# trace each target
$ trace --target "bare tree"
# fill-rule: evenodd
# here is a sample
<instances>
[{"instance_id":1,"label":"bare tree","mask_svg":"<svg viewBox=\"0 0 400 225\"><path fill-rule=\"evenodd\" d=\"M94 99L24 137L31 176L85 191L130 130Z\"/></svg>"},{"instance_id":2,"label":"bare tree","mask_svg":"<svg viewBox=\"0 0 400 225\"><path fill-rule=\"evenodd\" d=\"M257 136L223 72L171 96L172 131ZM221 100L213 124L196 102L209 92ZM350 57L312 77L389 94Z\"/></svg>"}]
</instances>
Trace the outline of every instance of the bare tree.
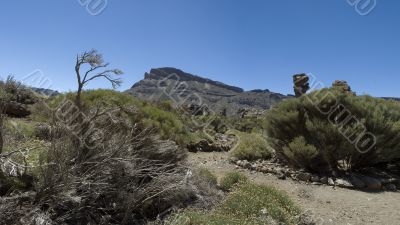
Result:
<instances>
[{"instance_id":1,"label":"bare tree","mask_svg":"<svg viewBox=\"0 0 400 225\"><path fill-rule=\"evenodd\" d=\"M98 78L103 78L109 81L114 89L120 86L122 82L120 78L115 77L124 73L119 69L102 70L104 71L99 72L99 70L108 67L109 63L105 63L102 54L98 53L97 50L90 50L92 51L82 53L82 54L77 56L75 70L77 77L78 85L78 89L76 97L76 104L79 109L82 109L81 96L82 91L85 85L89 82ZM81 74L81 67L86 64L91 68Z\"/></svg>"}]
</instances>

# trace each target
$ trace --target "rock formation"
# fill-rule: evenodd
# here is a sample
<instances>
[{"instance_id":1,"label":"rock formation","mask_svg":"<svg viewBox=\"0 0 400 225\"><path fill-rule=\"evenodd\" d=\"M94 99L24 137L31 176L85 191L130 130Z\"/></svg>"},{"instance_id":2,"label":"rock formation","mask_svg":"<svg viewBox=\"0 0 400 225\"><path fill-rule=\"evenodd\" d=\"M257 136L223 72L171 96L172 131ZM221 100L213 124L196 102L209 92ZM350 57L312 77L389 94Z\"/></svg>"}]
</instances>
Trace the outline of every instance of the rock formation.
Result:
<instances>
[{"instance_id":1,"label":"rock formation","mask_svg":"<svg viewBox=\"0 0 400 225\"><path fill-rule=\"evenodd\" d=\"M7 115L13 117L17 117L19 118L29 116L31 113L27 106L27 105L12 101L5 103L5 110L4 110Z\"/></svg>"},{"instance_id":2,"label":"rock formation","mask_svg":"<svg viewBox=\"0 0 400 225\"><path fill-rule=\"evenodd\" d=\"M293 77L294 88L295 96L298 97L302 96L304 94L310 89L309 82L309 78L306 74L302 73L304 74L295 74Z\"/></svg>"},{"instance_id":3,"label":"rock formation","mask_svg":"<svg viewBox=\"0 0 400 225\"><path fill-rule=\"evenodd\" d=\"M353 95L355 95L355 92L352 92L351 88L348 84L347 81L341 80L335 80L337 81L333 82L332 87Z\"/></svg>"},{"instance_id":4,"label":"rock formation","mask_svg":"<svg viewBox=\"0 0 400 225\"><path fill-rule=\"evenodd\" d=\"M211 114L223 114L229 116L236 115L239 110L245 108L253 108L261 110L269 109L274 105L288 97L281 94L271 92L268 90L262 90L244 91L243 89L187 73L174 68L159 68L157 69L152 69L149 73L145 73L144 79L133 85L133 87L126 92L144 100L157 101L163 101L167 100L172 101L174 106L183 106L187 108L195 106L195 108L207 108Z\"/></svg>"}]
</instances>

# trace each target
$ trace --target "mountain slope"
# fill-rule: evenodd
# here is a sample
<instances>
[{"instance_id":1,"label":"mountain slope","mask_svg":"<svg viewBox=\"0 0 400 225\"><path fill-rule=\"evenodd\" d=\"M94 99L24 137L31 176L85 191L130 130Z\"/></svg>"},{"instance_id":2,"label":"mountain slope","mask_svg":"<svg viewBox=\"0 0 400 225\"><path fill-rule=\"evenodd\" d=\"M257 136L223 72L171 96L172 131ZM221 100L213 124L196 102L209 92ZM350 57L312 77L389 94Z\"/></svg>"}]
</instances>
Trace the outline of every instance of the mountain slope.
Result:
<instances>
[{"instance_id":1,"label":"mountain slope","mask_svg":"<svg viewBox=\"0 0 400 225\"><path fill-rule=\"evenodd\" d=\"M141 99L152 101L171 101L177 105L181 105L185 106L194 105L206 108L217 113L225 111L227 115L235 115L241 110L249 108L263 110L267 109L288 97L281 94L271 92L268 90L262 90L244 91L243 89L187 73L178 69L168 67L164 68L152 69L149 73L145 73L144 79L133 85L127 92Z\"/></svg>"}]
</instances>

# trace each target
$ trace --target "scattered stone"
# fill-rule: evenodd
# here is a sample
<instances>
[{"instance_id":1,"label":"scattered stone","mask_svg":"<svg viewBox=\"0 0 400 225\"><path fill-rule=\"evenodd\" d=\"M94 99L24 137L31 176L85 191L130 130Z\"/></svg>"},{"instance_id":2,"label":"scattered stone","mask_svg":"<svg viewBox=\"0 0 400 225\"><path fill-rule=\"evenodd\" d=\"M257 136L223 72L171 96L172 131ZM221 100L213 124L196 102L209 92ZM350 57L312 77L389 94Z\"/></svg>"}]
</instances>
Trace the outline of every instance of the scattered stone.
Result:
<instances>
[{"instance_id":1,"label":"scattered stone","mask_svg":"<svg viewBox=\"0 0 400 225\"><path fill-rule=\"evenodd\" d=\"M324 184L328 184L328 178L326 177L322 177L320 180L321 183Z\"/></svg>"},{"instance_id":2,"label":"scattered stone","mask_svg":"<svg viewBox=\"0 0 400 225\"><path fill-rule=\"evenodd\" d=\"M366 185L367 189L372 190L381 190L382 188L382 182L381 184L380 180L370 177L364 176L360 178L362 179L362 180Z\"/></svg>"},{"instance_id":3,"label":"scattered stone","mask_svg":"<svg viewBox=\"0 0 400 225\"><path fill-rule=\"evenodd\" d=\"M400 180L399 179L395 179L395 181L394 179L392 183L394 183L396 185L397 189L400 189Z\"/></svg>"},{"instance_id":4,"label":"scattered stone","mask_svg":"<svg viewBox=\"0 0 400 225\"><path fill-rule=\"evenodd\" d=\"M238 161L240 161L235 158L232 157L228 159L230 163L237 164Z\"/></svg>"},{"instance_id":5,"label":"scattered stone","mask_svg":"<svg viewBox=\"0 0 400 225\"><path fill-rule=\"evenodd\" d=\"M251 165L251 163L246 160L243 160L242 163L242 167L248 169L250 169Z\"/></svg>"},{"instance_id":6,"label":"scattered stone","mask_svg":"<svg viewBox=\"0 0 400 225\"><path fill-rule=\"evenodd\" d=\"M350 183L351 182L345 179L340 178L335 180L335 185L339 187L346 188L353 188L353 185Z\"/></svg>"},{"instance_id":7,"label":"scattered stone","mask_svg":"<svg viewBox=\"0 0 400 225\"><path fill-rule=\"evenodd\" d=\"M278 173L277 175L278 179L282 180L286 180L286 178L285 174L281 173Z\"/></svg>"},{"instance_id":8,"label":"scattered stone","mask_svg":"<svg viewBox=\"0 0 400 225\"><path fill-rule=\"evenodd\" d=\"M232 146L230 141L229 141L225 139L217 139L216 141L212 142L208 140L200 140L199 142L195 143L188 144L187 147L190 153L191 152L195 153L198 152L226 152L230 150Z\"/></svg>"},{"instance_id":9,"label":"scattered stone","mask_svg":"<svg viewBox=\"0 0 400 225\"><path fill-rule=\"evenodd\" d=\"M332 178L328 178L327 181L328 181L328 185L333 186L335 186L335 183L333 179Z\"/></svg>"},{"instance_id":10,"label":"scattered stone","mask_svg":"<svg viewBox=\"0 0 400 225\"><path fill-rule=\"evenodd\" d=\"M383 178L381 179L380 180L380 181L382 185L386 185L390 183L391 183L390 180L391 179Z\"/></svg>"},{"instance_id":11,"label":"scattered stone","mask_svg":"<svg viewBox=\"0 0 400 225\"><path fill-rule=\"evenodd\" d=\"M308 182L310 181L312 175L310 173L306 173L302 172L300 173L295 177L298 179L298 180Z\"/></svg>"},{"instance_id":12,"label":"scattered stone","mask_svg":"<svg viewBox=\"0 0 400 225\"><path fill-rule=\"evenodd\" d=\"M261 168L261 172L265 173L269 173L269 168L265 166L264 166Z\"/></svg>"},{"instance_id":13,"label":"scattered stone","mask_svg":"<svg viewBox=\"0 0 400 225\"><path fill-rule=\"evenodd\" d=\"M31 113L26 105L17 102L11 101L9 102L7 102L5 106L5 110L4 110L6 114L12 117L19 117L17 118L25 117L29 116Z\"/></svg>"},{"instance_id":14,"label":"scattered stone","mask_svg":"<svg viewBox=\"0 0 400 225\"><path fill-rule=\"evenodd\" d=\"M304 212L300 215L299 216L298 221L298 225L316 225L317 223L314 218L315 217L311 211L308 210Z\"/></svg>"},{"instance_id":15,"label":"scattered stone","mask_svg":"<svg viewBox=\"0 0 400 225\"><path fill-rule=\"evenodd\" d=\"M350 181L353 186L358 189L361 189L366 187L366 186L365 182L358 176L353 174L350 177Z\"/></svg>"},{"instance_id":16,"label":"scattered stone","mask_svg":"<svg viewBox=\"0 0 400 225\"><path fill-rule=\"evenodd\" d=\"M386 190L396 192L397 190L397 188L395 184L389 183L391 184L387 184L385 187Z\"/></svg>"},{"instance_id":17,"label":"scattered stone","mask_svg":"<svg viewBox=\"0 0 400 225\"><path fill-rule=\"evenodd\" d=\"M320 181L319 176L315 175L314 174L311 178L311 182L319 182Z\"/></svg>"},{"instance_id":18,"label":"scattered stone","mask_svg":"<svg viewBox=\"0 0 400 225\"><path fill-rule=\"evenodd\" d=\"M252 165L251 163L250 169L252 170L256 170L257 172L258 165L254 163Z\"/></svg>"}]
</instances>

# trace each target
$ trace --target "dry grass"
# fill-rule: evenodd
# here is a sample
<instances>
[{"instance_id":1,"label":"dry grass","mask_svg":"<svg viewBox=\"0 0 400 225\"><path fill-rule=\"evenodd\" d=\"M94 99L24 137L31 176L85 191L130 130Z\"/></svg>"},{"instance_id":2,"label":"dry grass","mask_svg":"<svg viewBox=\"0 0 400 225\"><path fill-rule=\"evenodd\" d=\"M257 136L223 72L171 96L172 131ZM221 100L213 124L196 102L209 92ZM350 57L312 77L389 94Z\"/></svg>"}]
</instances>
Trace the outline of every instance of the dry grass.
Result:
<instances>
[{"instance_id":1,"label":"dry grass","mask_svg":"<svg viewBox=\"0 0 400 225\"><path fill-rule=\"evenodd\" d=\"M109 120L108 114L94 111L96 115L90 115L91 121L102 134L95 132L79 140L64 123L54 119L49 123L50 131L50 148L41 155L38 170L35 175L33 193L31 198L27 198L21 195L11 199L7 199L5 204L0 207L0 219L4 219L10 224L23 220L28 221L35 220L35 216L40 215L52 224L143 224L150 220L164 217L173 210L191 205L204 208L211 207L221 196L214 186L199 178L186 167L186 151L180 148L173 141L160 140L156 133L126 119L128 116L118 116ZM79 127L83 133L90 127L87 123L79 118L67 125ZM26 201L28 205L18 210L13 211L10 207L14 208L22 201ZM92 143L89 146L81 143ZM121 111L116 114L125 113Z\"/></svg>"},{"instance_id":2,"label":"dry grass","mask_svg":"<svg viewBox=\"0 0 400 225\"><path fill-rule=\"evenodd\" d=\"M168 219L167 224L172 225L254 225L277 224L297 225L299 221L301 213L300 209L292 202L286 194L271 187L246 183L237 187L227 198L222 204L215 209L211 211L187 210L172 216Z\"/></svg>"}]
</instances>

